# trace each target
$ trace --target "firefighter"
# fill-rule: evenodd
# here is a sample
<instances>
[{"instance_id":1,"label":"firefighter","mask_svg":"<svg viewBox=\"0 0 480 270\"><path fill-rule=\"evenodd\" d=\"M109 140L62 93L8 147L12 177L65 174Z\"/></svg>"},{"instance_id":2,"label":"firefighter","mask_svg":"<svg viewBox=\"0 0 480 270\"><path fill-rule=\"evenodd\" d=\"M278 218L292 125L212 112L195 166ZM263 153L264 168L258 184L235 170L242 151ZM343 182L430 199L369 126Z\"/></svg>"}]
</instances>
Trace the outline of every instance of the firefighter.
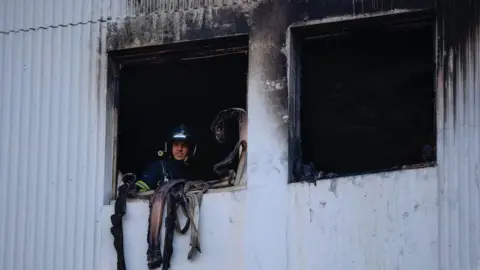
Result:
<instances>
[{"instance_id":1,"label":"firefighter","mask_svg":"<svg viewBox=\"0 0 480 270\"><path fill-rule=\"evenodd\" d=\"M153 162L148 167L136 183L137 191L142 192L150 190L155 190L158 186L163 184L168 181L176 179L194 180L194 173L191 163L195 155L196 149L196 144L193 139L191 134L186 126L182 124L174 129L167 141L167 155L166 159Z\"/></svg>"}]
</instances>

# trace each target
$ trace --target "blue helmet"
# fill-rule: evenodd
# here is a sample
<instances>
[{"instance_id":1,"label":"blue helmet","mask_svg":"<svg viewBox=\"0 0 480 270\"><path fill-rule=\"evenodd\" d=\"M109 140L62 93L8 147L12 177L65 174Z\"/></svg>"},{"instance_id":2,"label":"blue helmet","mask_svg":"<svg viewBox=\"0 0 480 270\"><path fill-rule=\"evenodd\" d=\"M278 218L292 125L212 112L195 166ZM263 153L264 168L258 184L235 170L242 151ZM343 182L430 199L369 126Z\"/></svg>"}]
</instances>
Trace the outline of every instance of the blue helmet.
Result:
<instances>
[{"instance_id":1,"label":"blue helmet","mask_svg":"<svg viewBox=\"0 0 480 270\"><path fill-rule=\"evenodd\" d=\"M174 128L169 137L167 142L168 156L171 157L172 155L171 151L173 142L176 141L183 141L187 143L189 147L189 151L187 157L188 160L190 161L194 158L196 151L197 146L195 141L189 129L183 124L180 125Z\"/></svg>"}]
</instances>

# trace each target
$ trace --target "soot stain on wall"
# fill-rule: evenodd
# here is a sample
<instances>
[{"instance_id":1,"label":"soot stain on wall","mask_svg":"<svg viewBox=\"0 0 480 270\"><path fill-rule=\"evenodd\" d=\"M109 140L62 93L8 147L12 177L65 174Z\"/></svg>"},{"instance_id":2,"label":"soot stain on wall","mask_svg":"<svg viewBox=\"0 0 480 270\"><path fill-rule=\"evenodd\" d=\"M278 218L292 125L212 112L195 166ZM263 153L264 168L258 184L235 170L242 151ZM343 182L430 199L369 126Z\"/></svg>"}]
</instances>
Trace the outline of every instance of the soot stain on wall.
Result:
<instances>
[{"instance_id":1,"label":"soot stain on wall","mask_svg":"<svg viewBox=\"0 0 480 270\"><path fill-rule=\"evenodd\" d=\"M475 65L468 67L469 57L472 57L473 63L478 63L478 59L477 48L479 44L470 44L476 47L469 50L468 46L470 42L479 35L480 19L480 1L458 0L438 0L438 31L439 35L438 44L438 64L440 65L439 72L439 87L443 88L444 111L449 111L448 104L449 97L447 89L450 78L453 83L452 99L453 109L453 121L455 121L456 105L459 92L463 90L456 87L459 80L467 81L467 68L472 68L475 75L477 71ZM463 76L459 79L459 71L463 71ZM449 61L453 62L450 66ZM466 100L461 101L465 104ZM457 65L458 61L461 64Z\"/></svg>"},{"instance_id":2,"label":"soot stain on wall","mask_svg":"<svg viewBox=\"0 0 480 270\"><path fill-rule=\"evenodd\" d=\"M176 42L189 41L245 34L249 32L249 6L233 5L235 6L216 7L212 7L197 9L184 10L176 12L153 14L131 18L109 24L108 28L107 43L109 51L132 48L167 44Z\"/></svg>"},{"instance_id":3,"label":"soot stain on wall","mask_svg":"<svg viewBox=\"0 0 480 270\"><path fill-rule=\"evenodd\" d=\"M280 1L275 3L264 3L259 5L256 9L252 11L252 21L251 40L255 41L257 46L267 47L259 50L262 54L255 57L261 57L265 67L263 71L263 78L266 85L265 89L272 89L272 91L267 91L267 98L272 101L274 106L283 105L282 98L286 96L287 89L285 84L278 83L286 78L286 56L281 53L282 47L285 42L285 35L283 29L287 28L287 22L286 5ZM279 111L283 111L286 108L279 108ZM273 12L275 15L271 16Z\"/></svg>"},{"instance_id":4,"label":"soot stain on wall","mask_svg":"<svg viewBox=\"0 0 480 270\"><path fill-rule=\"evenodd\" d=\"M140 15L163 12L174 12L178 11L196 9L210 7L230 6L235 5L245 4L257 0L172 0L127 0L127 13L131 14Z\"/></svg>"},{"instance_id":5,"label":"soot stain on wall","mask_svg":"<svg viewBox=\"0 0 480 270\"><path fill-rule=\"evenodd\" d=\"M290 23L307 20L320 19L333 16L378 12L396 9L426 9L434 7L434 0L359 0L349 1L341 0L333 1L329 0L309 1L302 0L253 2L233 3L221 6L207 5L200 6L198 2L192 3L185 1L170 1L168 7L166 2L152 1L129 0L127 6L136 14L148 14L110 23L108 29L107 50L115 50L154 45L158 45L182 41L205 39L238 34L244 34L249 32L249 25L254 24L256 19L260 24L269 12L274 12L272 8L279 4L288 6L286 21ZM250 15L264 14L251 21ZM289 24L285 24L281 28L284 32Z\"/></svg>"},{"instance_id":6,"label":"soot stain on wall","mask_svg":"<svg viewBox=\"0 0 480 270\"><path fill-rule=\"evenodd\" d=\"M250 48L252 52L251 57L260 58L260 60L256 60L262 67L262 81L264 93L261 95L265 97L264 102L273 115L277 126L277 133L280 136L287 136L288 122L288 104L287 58L286 53L286 35L288 26L295 21L296 15L296 2L283 0L281 1L267 2L261 3L251 10L251 24L250 39L252 42ZM286 161L286 157L282 162Z\"/></svg>"},{"instance_id":7,"label":"soot stain on wall","mask_svg":"<svg viewBox=\"0 0 480 270\"><path fill-rule=\"evenodd\" d=\"M319 0L315 1L303 1L297 4L297 20L315 20L333 16L348 15L353 15L383 12L394 10L432 9L435 5L435 0L352 0L339 0L335 1L329 0Z\"/></svg>"}]
</instances>

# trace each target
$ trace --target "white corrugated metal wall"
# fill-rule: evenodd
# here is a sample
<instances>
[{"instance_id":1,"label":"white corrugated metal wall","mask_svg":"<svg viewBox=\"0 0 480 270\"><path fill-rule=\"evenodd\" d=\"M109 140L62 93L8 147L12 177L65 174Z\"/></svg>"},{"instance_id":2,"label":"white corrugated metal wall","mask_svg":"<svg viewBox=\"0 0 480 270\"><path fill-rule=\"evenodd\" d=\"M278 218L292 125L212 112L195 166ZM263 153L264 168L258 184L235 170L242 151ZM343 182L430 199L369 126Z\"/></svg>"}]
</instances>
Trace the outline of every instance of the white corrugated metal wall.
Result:
<instances>
[{"instance_id":1,"label":"white corrugated metal wall","mask_svg":"<svg viewBox=\"0 0 480 270\"><path fill-rule=\"evenodd\" d=\"M2 0L0 12L0 33L42 29L71 26L106 20L109 12L109 2L102 0L74 1L76 0L41 0L37 1L27 0Z\"/></svg>"},{"instance_id":2,"label":"white corrugated metal wall","mask_svg":"<svg viewBox=\"0 0 480 270\"><path fill-rule=\"evenodd\" d=\"M7 1L0 10L0 108L0 183L3 187L0 192L0 269L94 269L100 253L99 217L102 204L105 151L104 143L105 139L105 56L101 42L105 40L104 23L98 22L98 9L92 7L99 4L92 1ZM75 25L58 26L71 23Z\"/></svg>"},{"instance_id":3,"label":"white corrugated metal wall","mask_svg":"<svg viewBox=\"0 0 480 270\"><path fill-rule=\"evenodd\" d=\"M445 270L476 270L480 268L480 125L480 25L472 25L472 34L466 38L465 44L458 43L458 48L454 51L452 47L445 51L440 51L439 54L448 58L447 63L439 63L440 70L438 80L437 106L438 110L438 143L439 207L439 235L440 269ZM462 22L473 20L471 16L480 12L469 10L470 14L458 12L459 16L470 18ZM480 8L480 5L471 2L471 9ZM453 21L463 21L458 18L449 18L449 24ZM465 54L465 60L458 55ZM448 34L453 34L458 28Z\"/></svg>"}]
</instances>

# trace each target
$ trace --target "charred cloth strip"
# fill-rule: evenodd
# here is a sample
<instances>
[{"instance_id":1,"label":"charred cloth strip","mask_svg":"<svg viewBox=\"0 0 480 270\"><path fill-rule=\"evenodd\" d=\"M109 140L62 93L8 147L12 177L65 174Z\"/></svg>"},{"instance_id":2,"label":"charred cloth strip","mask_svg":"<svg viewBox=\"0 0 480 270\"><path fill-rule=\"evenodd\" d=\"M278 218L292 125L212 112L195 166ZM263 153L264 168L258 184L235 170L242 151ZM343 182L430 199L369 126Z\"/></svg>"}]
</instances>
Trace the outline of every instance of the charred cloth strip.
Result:
<instances>
[{"instance_id":1,"label":"charred cloth strip","mask_svg":"<svg viewBox=\"0 0 480 270\"><path fill-rule=\"evenodd\" d=\"M235 180L240 178L243 171L243 166L239 166L239 163L244 160L244 153L246 153L247 143L245 140L240 140L236 145L233 151L223 160L219 162L214 165L213 170L217 175L224 179L228 178L229 181ZM242 170L240 174L234 171L239 169ZM236 161L239 154L241 158L239 161ZM228 182L232 185L234 183ZM240 153L240 148L242 150Z\"/></svg>"},{"instance_id":2,"label":"charred cloth strip","mask_svg":"<svg viewBox=\"0 0 480 270\"><path fill-rule=\"evenodd\" d=\"M114 246L117 252L117 270L126 270L124 251L123 238L123 226L122 219L126 212L126 200L132 193L135 189L135 176L131 174L125 174L122 179L123 184L118 189L118 197L115 203L115 211L111 218L112 227L111 228L111 232L114 238Z\"/></svg>"},{"instance_id":3,"label":"charred cloth strip","mask_svg":"<svg viewBox=\"0 0 480 270\"><path fill-rule=\"evenodd\" d=\"M236 121L235 122L237 126L242 122L243 122L246 117L247 113L245 109L239 108L229 108L219 112L214 120L211 125L210 129L213 133L216 139L220 143L224 143L226 136L226 129L225 125L227 120L236 117Z\"/></svg>"},{"instance_id":4,"label":"charred cloth strip","mask_svg":"<svg viewBox=\"0 0 480 270\"><path fill-rule=\"evenodd\" d=\"M247 143L245 135L242 136L246 131L247 112L241 108L231 108L220 111L210 126L210 129L219 143L224 143L227 136L226 132L231 132L226 128L227 124L227 120L233 119L234 121L230 121L230 127L233 125L238 127L240 138L232 152L225 158L221 161L215 164L213 168L214 173L222 179L225 180L229 180L229 184L233 184L238 185L243 174L245 164Z\"/></svg>"},{"instance_id":5,"label":"charred cloth strip","mask_svg":"<svg viewBox=\"0 0 480 270\"><path fill-rule=\"evenodd\" d=\"M167 183L157 188L150 202L150 213L147 239L148 245L147 257L148 259L148 268L153 269L158 268L163 265L163 270L170 269L170 262L173 251L173 239L175 230L184 235L191 226L191 237L190 248L187 258L192 259L196 251L201 252L198 230L199 222L199 213L203 194L211 188L223 183L219 181L195 181L176 180L167 182ZM163 253L161 251L161 235L162 221L165 207L167 210L165 221L165 231ZM181 228L177 213L178 207L181 207L183 213L187 219L185 226Z\"/></svg>"}]
</instances>

